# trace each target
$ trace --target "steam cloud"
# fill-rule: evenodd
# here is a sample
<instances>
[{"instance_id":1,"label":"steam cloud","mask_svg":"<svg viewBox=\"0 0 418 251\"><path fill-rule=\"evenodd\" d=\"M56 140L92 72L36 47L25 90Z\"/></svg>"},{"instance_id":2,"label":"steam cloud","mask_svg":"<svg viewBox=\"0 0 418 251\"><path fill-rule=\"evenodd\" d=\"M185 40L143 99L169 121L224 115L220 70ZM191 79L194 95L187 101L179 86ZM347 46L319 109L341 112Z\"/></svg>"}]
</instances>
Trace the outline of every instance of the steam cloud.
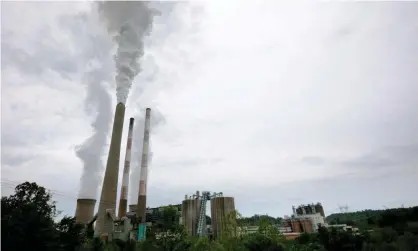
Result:
<instances>
[{"instance_id":1,"label":"steam cloud","mask_svg":"<svg viewBox=\"0 0 418 251\"><path fill-rule=\"evenodd\" d=\"M84 74L84 79L87 89L87 95L85 101L85 109L87 114L91 114L93 111L97 112L96 118L91 125L94 131L93 135L89 138L80 146L76 149L76 156L81 159L84 165L79 192L79 198L96 199L97 190L101 182L101 174L104 168L102 161L102 157L106 146L108 134L110 130L111 112L111 97L102 83L102 71L100 66L96 66Z\"/></svg>"},{"instance_id":2,"label":"steam cloud","mask_svg":"<svg viewBox=\"0 0 418 251\"><path fill-rule=\"evenodd\" d=\"M151 31L153 19L157 12L148 6L148 2L136 1L107 1L98 3L98 10L101 17L106 24L108 32L114 39L117 45L116 53L114 57L116 68L116 89L117 103L121 102L125 104L134 79L141 70L139 60L144 54L144 38Z\"/></svg>"}]
</instances>

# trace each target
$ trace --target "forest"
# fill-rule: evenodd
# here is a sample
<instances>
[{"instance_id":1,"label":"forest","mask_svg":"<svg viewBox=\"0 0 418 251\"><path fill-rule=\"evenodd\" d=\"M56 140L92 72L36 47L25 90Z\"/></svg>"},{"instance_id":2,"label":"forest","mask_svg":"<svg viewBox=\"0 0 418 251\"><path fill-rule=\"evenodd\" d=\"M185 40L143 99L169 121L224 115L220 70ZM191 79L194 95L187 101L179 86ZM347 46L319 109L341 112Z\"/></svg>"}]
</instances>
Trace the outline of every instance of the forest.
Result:
<instances>
[{"instance_id":1,"label":"forest","mask_svg":"<svg viewBox=\"0 0 418 251\"><path fill-rule=\"evenodd\" d=\"M87 229L83 226L75 223L74 217L65 216L56 221L60 214L50 192L35 183L26 182L17 186L13 195L2 197L1 202L2 228L1 235L1 250L6 251L18 251L22 250L43 251L85 251L89 250L140 251L291 251L307 251L311 250L338 251L418 251L418 207L381 210L366 210L358 212L331 215L326 218L329 223L352 224L361 230L357 233L349 232L333 228L320 227L317 233L303 234L294 240L286 240L276 227L283 219L260 215L244 218L238 214L236 224L232 229L243 229L249 225L259 225L258 232L250 234L237 234L232 230L215 241L204 238L189 237L183 227L178 224L176 212L168 207L163 211L161 219L147 234L146 240L141 242L114 242L104 243L99 239L93 238L92 229Z\"/></svg>"}]
</instances>

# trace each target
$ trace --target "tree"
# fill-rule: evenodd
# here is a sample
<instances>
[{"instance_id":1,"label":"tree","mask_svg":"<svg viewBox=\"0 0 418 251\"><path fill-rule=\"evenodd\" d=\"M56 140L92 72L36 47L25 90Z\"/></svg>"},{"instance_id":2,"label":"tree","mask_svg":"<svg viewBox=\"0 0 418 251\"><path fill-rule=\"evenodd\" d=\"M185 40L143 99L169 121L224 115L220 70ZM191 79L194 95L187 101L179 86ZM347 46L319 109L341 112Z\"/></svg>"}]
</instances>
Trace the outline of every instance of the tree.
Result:
<instances>
[{"instance_id":1,"label":"tree","mask_svg":"<svg viewBox=\"0 0 418 251\"><path fill-rule=\"evenodd\" d=\"M83 237L82 232L84 226L80 224L76 224L75 219L75 217L66 217L68 216L61 218L61 221L56 224L56 228L58 232L58 237L60 245L60 250L67 251L73 251L75 247L79 246L83 243L84 239L84 235Z\"/></svg>"},{"instance_id":2,"label":"tree","mask_svg":"<svg viewBox=\"0 0 418 251\"><path fill-rule=\"evenodd\" d=\"M51 200L52 195L43 188L34 183L25 182L19 185L15 188L15 194L8 197L2 197L1 201L2 211L1 209L2 221L2 250L23 250L27 248L29 243L32 250L57 250L56 242L57 234L53 219L57 214L55 203Z\"/></svg>"},{"instance_id":3,"label":"tree","mask_svg":"<svg viewBox=\"0 0 418 251\"><path fill-rule=\"evenodd\" d=\"M83 239L81 232L83 226L75 224L75 219L72 217L64 217L56 224L53 219L58 215L54 201L52 201L52 195L44 188L35 183L25 182L16 187L13 195L1 198L2 234L2 250L8 251L32 249L32 250L55 251L65 251L73 250L82 243Z\"/></svg>"}]
</instances>

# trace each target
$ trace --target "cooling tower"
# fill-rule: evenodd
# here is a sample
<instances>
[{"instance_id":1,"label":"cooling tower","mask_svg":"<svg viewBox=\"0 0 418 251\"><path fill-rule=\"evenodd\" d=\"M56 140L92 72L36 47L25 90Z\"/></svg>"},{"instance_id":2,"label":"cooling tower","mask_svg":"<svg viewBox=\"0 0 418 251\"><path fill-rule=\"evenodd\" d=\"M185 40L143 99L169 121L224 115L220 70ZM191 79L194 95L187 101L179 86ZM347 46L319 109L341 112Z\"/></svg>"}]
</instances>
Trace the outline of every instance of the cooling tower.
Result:
<instances>
[{"instance_id":1,"label":"cooling tower","mask_svg":"<svg viewBox=\"0 0 418 251\"><path fill-rule=\"evenodd\" d=\"M111 209L114 213L116 210L117 190L118 178L119 165L120 157L121 141L124 121L125 109L125 105L122 103L118 103L116 107L114 120L111 139L105 173L104 176L101 194L96 224L95 235L97 236L101 234L106 235L111 229L105 229L104 219L105 221L106 210Z\"/></svg>"},{"instance_id":2,"label":"cooling tower","mask_svg":"<svg viewBox=\"0 0 418 251\"><path fill-rule=\"evenodd\" d=\"M132 138L133 132L134 118L130 118L128 136L125 155L125 159L123 173L120 198L119 204L118 215L119 218L126 216L127 206L127 198L129 183L130 166L131 158Z\"/></svg>"},{"instance_id":3,"label":"cooling tower","mask_svg":"<svg viewBox=\"0 0 418 251\"><path fill-rule=\"evenodd\" d=\"M137 218L139 222L146 223L146 191L147 187L148 165L149 144L150 130L150 123L151 109L147 107L146 111L145 122L144 132L143 145L142 159L141 161L140 176L139 189L137 205Z\"/></svg>"},{"instance_id":4,"label":"cooling tower","mask_svg":"<svg viewBox=\"0 0 418 251\"><path fill-rule=\"evenodd\" d=\"M188 234L192 236L196 236L197 234L197 226L200 210L200 199L187 199L182 202L182 222L185 227Z\"/></svg>"},{"instance_id":5,"label":"cooling tower","mask_svg":"<svg viewBox=\"0 0 418 251\"><path fill-rule=\"evenodd\" d=\"M233 228L236 222L234 199L233 197L216 197L211 200L211 206L212 226L213 238L219 238L223 233L230 232L229 234L233 234Z\"/></svg>"},{"instance_id":6,"label":"cooling tower","mask_svg":"<svg viewBox=\"0 0 418 251\"><path fill-rule=\"evenodd\" d=\"M96 200L94 199L77 199L77 202L75 215L76 223L86 224L90 222L93 218L94 214L94 210L96 202Z\"/></svg>"}]
</instances>

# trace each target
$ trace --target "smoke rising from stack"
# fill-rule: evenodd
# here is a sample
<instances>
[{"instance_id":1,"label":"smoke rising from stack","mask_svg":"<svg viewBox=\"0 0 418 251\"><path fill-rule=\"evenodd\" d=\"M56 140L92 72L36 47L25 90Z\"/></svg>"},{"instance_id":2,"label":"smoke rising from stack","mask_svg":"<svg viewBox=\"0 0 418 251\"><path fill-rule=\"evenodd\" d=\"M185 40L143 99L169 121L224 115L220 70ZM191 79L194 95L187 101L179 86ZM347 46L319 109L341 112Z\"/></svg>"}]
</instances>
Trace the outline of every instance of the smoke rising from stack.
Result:
<instances>
[{"instance_id":1,"label":"smoke rising from stack","mask_svg":"<svg viewBox=\"0 0 418 251\"><path fill-rule=\"evenodd\" d=\"M100 16L106 24L107 29L109 33L113 38L117 45L116 53L114 58L116 69L116 89L117 103L123 103L125 104L134 79L141 70L139 62L140 58L144 55L144 38L150 31L152 27L153 17L158 13L148 7L148 2L136 1L107 1L98 3L98 8Z\"/></svg>"},{"instance_id":2,"label":"smoke rising from stack","mask_svg":"<svg viewBox=\"0 0 418 251\"><path fill-rule=\"evenodd\" d=\"M125 106L132 83L134 79L141 70L139 62L144 53L144 38L150 30L153 19L156 12L148 8L148 2L125 2L115 1L113 2L99 2L97 6L99 14L106 26L108 33L114 40L117 46L114 58L116 70L116 91L117 103L107 164L103 182L102 191L100 200L95 232L96 236L100 234L107 235L111 230L111 226L105 225L104 218L107 210L110 209L114 212L116 209L117 188L120 152L121 141L125 111Z\"/></svg>"}]
</instances>

